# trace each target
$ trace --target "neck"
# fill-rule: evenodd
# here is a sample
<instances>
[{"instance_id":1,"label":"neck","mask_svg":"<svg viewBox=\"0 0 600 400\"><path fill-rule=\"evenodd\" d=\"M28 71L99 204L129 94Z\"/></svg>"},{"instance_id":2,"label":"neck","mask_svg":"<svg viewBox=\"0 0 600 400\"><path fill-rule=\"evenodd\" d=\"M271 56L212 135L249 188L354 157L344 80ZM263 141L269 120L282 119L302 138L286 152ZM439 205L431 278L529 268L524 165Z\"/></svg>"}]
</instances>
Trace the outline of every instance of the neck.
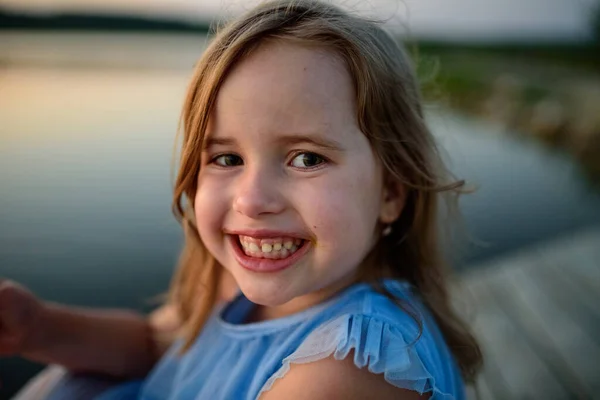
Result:
<instances>
[{"instance_id":1,"label":"neck","mask_svg":"<svg viewBox=\"0 0 600 400\"><path fill-rule=\"evenodd\" d=\"M281 305L272 307L257 305L253 310L249 316L247 322L257 322L270 320L285 317L300 312L329 300L337 294L348 287L357 282L356 277L351 276L319 290L297 297L286 303Z\"/></svg>"}]
</instances>

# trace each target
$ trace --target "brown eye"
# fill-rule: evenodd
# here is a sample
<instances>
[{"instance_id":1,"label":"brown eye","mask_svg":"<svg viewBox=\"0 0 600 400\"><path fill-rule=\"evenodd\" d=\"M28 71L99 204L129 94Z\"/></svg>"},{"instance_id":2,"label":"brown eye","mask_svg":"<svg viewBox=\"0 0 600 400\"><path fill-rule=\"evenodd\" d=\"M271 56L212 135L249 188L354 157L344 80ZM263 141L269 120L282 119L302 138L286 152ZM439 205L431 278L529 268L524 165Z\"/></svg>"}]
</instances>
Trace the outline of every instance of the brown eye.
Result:
<instances>
[{"instance_id":1,"label":"brown eye","mask_svg":"<svg viewBox=\"0 0 600 400\"><path fill-rule=\"evenodd\" d=\"M291 162L291 166L298 168L312 168L317 166L325 162L324 158L314 153L304 152L305 153L300 153L293 158Z\"/></svg>"},{"instance_id":2,"label":"brown eye","mask_svg":"<svg viewBox=\"0 0 600 400\"><path fill-rule=\"evenodd\" d=\"M243 160L238 156L234 154L225 154L215 157L212 162L217 165L224 167L231 167L236 166L243 165Z\"/></svg>"}]
</instances>

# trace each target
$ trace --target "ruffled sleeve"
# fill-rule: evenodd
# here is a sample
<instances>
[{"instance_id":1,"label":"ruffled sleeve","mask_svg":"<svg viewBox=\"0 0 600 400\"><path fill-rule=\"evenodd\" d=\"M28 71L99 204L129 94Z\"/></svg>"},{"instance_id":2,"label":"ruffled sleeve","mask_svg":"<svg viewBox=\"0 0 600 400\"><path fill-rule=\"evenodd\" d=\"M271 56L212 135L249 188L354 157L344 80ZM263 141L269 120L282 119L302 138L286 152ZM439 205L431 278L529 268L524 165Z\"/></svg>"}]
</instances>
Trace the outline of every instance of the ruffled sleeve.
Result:
<instances>
[{"instance_id":1,"label":"ruffled sleeve","mask_svg":"<svg viewBox=\"0 0 600 400\"><path fill-rule=\"evenodd\" d=\"M289 371L291 363L308 363L327 358L331 356L338 360L345 359L354 349L354 364L361 369L365 367L372 373L383 374L386 381L396 387L416 391L421 394L430 392L433 400L442 399L446 400L456 398L451 394L445 393L436 386L436 377L443 368L436 366L440 359L434 356L436 344L429 335L419 335L414 321L410 324L391 322L379 317L353 314L343 315L322 325L309 334L299 347L290 355L283 360L281 368L269 378L263 387L261 393L270 389L277 379L281 378Z\"/></svg>"}]
</instances>

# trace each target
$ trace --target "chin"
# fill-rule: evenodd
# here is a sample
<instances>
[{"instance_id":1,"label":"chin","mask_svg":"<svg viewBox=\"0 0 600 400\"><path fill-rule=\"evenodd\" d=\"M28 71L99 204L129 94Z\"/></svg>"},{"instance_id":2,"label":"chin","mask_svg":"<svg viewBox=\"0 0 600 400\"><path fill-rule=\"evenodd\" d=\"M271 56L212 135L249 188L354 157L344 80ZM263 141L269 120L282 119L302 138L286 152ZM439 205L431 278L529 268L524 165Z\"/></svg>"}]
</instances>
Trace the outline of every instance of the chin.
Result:
<instances>
[{"instance_id":1,"label":"chin","mask_svg":"<svg viewBox=\"0 0 600 400\"><path fill-rule=\"evenodd\" d=\"M273 282L265 284L264 283L260 284L252 282L239 282L240 289L248 300L256 304L268 307L273 307L280 306L290 301L295 297L288 288L280 284Z\"/></svg>"}]
</instances>

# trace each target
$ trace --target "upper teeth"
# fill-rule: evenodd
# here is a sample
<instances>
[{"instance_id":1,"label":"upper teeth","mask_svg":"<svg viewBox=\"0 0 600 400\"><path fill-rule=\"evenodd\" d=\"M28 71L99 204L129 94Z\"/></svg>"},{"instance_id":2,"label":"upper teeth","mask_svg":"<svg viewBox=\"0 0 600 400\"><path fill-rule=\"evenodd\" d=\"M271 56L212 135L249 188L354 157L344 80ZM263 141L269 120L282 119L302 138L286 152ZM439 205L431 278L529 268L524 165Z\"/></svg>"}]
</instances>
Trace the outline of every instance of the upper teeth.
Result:
<instances>
[{"instance_id":1,"label":"upper teeth","mask_svg":"<svg viewBox=\"0 0 600 400\"><path fill-rule=\"evenodd\" d=\"M259 249L258 245L254 243L250 243L249 246L248 246L251 251L259 251Z\"/></svg>"},{"instance_id":2,"label":"upper teeth","mask_svg":"<svg viewBox=\"0 0 600 400\"><path fill-rule=\"evenodd\" d=\"M290 238L277 238L261 239L240 235L239 237L242 247L247 255L260 255L278 258L279 257L285 257L295 252L302 243L302 239Z\"/></svg>"},{"instance_id":3,"label":"upper teeth","mask_svg":"<svg viewBox=\"0 0 600 400\"><path fill-rule=\"evenodd\" d=\"M266 244L262 244L261 250L264 252L271 252L273 250L273 246L269 244L265 243Z\"/></svg>"}]
</instances>

